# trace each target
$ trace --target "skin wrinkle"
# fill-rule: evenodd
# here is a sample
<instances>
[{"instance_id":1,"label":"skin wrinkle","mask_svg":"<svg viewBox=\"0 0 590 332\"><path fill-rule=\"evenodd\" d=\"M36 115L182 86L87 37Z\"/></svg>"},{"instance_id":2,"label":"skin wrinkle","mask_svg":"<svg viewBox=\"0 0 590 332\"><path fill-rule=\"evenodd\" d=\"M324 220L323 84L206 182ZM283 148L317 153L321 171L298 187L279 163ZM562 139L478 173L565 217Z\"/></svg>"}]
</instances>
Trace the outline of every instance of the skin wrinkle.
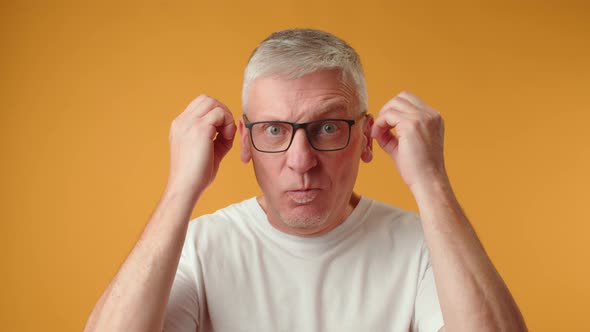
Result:
<instances>
[{"instance_id":1,"label":"skin wrinkle","mask_svg":"<svg viewBox=\"0 0 590 332\"><path fill-rule=\"evenodd\" d=\"M250 109L249 104L252 83L257 80L269 78L275 79L279 81L294 81L304 76L308 76L316 72L325 72L327 71L336 73L336 79L343 84L340 89L341 94L347 97L347 100L354 100L354 105L358 107L360 102L357 90L357 86L353 79L351 74L345 74L341 68L335 68L317 69L304 75L297 74L297 75L286 73L284 68L280 67L281 68L270 68L259 75L254 79L249 81L248 85L245 88L246 92L244 103L242 106L244 114L248 114ZM367 112L368 105L364 105L360 112Z\"/></svg>"},{"instance_id":2,"label":"skin wrinkle","mask_svg":"<svg viewBox=\"0 0 590 332\"><path fill-rule=\"evenodd\" d=\"M251 122L264 121L277 121L300 122L309 122L304 118L311 119L336 118L342 118L349 119L352 112L349 109L346 102L337 101L326 104L329 106L322 106L316 109L311 109L301 112L303 119L285 118L284 116L276 114L276 112L271 112L259 111L255 116L260 119L254 119L248 114L248 118Z\"/></svg>"}]
</instances>

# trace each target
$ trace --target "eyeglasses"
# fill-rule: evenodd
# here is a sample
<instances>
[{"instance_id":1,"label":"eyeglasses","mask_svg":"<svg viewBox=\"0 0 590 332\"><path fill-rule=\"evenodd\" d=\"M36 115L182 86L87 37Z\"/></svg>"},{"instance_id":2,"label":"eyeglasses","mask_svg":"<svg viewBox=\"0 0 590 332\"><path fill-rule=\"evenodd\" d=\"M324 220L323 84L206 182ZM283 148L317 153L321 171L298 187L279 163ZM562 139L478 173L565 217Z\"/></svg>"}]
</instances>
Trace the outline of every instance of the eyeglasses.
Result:
<instances>
[{"instance_id":1,"label":"eyeglasses","mask_svg":"<svg viewBox=\"0 0 590 332\"><path fill-rule=\"evenodd\" d=\"M359 117L353 120L345 119L324 119L303 123L294 123L283 121L268 121L250 122L244 114L245 126L249 129L251 142L254 147L257 151L268 153L276 153L283 152L289 149L295 135L297 129L303 128L309 143L316 151L337 151L345 148L349 145L351 128L355 123L364 117L368 113L362 112Z\"/></svg>"}]
</instances>

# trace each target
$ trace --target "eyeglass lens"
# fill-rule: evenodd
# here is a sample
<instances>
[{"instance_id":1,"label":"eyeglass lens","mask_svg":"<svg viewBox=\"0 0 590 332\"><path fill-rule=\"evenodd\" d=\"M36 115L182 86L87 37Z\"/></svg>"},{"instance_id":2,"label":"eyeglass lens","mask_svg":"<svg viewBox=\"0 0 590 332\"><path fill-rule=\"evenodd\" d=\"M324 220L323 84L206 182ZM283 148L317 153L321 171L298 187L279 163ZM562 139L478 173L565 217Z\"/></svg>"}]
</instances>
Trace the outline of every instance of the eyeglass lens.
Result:
<instances>
[{"instance_id":1,"label":"eyeglass lens","mask_svg":"<svg viewBox=\"0 0 590 332\"><path fill-rule=\"evenodd\" d=\"M344 148L348 144L350 129L350 124L342 120L321 120L308 123L304 128L309 141L314 148L320 150L335 150ZM260 150L271 152L277 152L286 150L289 146L294 135L293 131L294 129L292 124L284 122L266 122L254 124L251 129L252 140L255 147Z\"/></svg>"}]
</instances>

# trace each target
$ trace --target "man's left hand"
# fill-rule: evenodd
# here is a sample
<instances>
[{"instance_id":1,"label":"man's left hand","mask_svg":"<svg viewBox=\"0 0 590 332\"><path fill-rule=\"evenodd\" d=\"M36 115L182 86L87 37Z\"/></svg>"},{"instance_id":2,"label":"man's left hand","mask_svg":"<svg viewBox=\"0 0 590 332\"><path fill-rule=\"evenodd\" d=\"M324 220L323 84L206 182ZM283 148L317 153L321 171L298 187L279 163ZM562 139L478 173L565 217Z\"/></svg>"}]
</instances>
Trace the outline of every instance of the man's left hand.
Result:
<instances>
[{"instance_id":1,"label":"man's left hand","mask_svg":"<svg viewBox=\"0 0 590 332\"><path fill-rule=\"evenodd\" d=\"M401 92L382 107L374 123L371 134L388 155L393 159L403 180L411 189L416 185L430 181L447 179L444 163L443 149L444 133L444 123L440 113L427 105L419 98L408 92ZM391 132L394 128L396 135Z\"/></svg>"}]
</instances>

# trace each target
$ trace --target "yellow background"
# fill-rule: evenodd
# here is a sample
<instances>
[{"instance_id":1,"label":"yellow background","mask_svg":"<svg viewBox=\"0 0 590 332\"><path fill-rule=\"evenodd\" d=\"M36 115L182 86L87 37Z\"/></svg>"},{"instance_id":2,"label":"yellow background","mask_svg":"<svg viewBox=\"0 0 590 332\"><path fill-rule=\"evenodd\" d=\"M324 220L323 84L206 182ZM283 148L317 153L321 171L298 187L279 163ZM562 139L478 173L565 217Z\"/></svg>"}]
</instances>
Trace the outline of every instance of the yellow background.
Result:
<instances>
[{"instance_id":1,"label":"yellow background","mask_svg":"<svg viewBox=\"0 0 590 332\"><path fill-rule=\"evenodd\" d=\"M442 113L446 123L445 158L454 189L492 259L519 304L531 331L579 331L587 327L589 295L589 240L590 100L590 7L583 1L488 1L484 2L344 1L329 3L310 1L209 1L175 2L32 2L2 1L0 7L0 90L2 155L0 324L2 331L80 331L97 299L132 247L160 197L168 176L168 133L171 122L197 94L206 93L228 104L236 118L240 115L240 94L243 66L254 47L272 31L292 27L313 27L328 30L348 41L361 54L368 82L370 110L374 113L400 90L412 91ZM217 178L194 210L193 217L259 193L250 165L240 163L238 149L234 148L222 165ZM409 209L417 209L410 192L403 184L392 161L379 150L373 162L362 166L356 188L359 193Z\"/></svg>"}]
</instances>

